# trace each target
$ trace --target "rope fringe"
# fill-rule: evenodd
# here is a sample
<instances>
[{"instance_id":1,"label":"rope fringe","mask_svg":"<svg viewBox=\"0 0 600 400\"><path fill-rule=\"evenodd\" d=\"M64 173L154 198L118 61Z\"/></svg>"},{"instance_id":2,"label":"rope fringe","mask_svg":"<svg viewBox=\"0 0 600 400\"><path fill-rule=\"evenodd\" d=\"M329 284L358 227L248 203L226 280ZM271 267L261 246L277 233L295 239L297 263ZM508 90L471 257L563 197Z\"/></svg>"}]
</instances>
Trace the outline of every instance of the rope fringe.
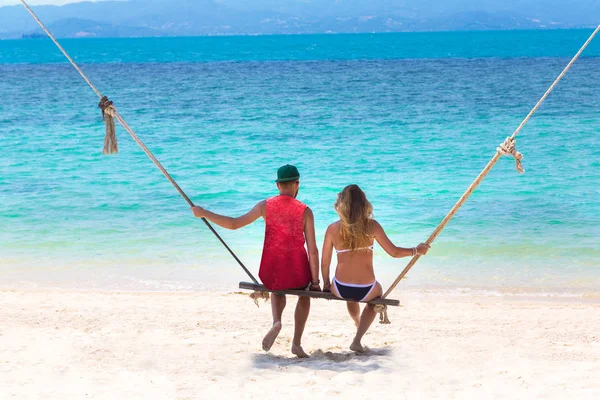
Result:
<instances>
[{"instance_id":1,"label":"rope fringe","mask_svg":"<svg viewBox=\"0 0 600 400\"><path fill-rule=\"evenodd\" d=\"M375 305L374 310L375 312L379 313L380 319L379 323L382 324L391 324L390 320L389 320L387 311L387 307L386 305L378 304L379 305Z\"/></svg>"},{"instance_id":2,"label":"rope fringe","mask_svg":"<svg viewBox=\"0 0 600 400\"><path fill-rule=\"evenodd\" d=\"M105 134L103 153L104 155L109 154L118 153L118 147L116 133L116 128L114 120L114 116L116 115L116 110L112 102L105 96L103 96L100 101L98 106L102 111L102 117L105 123L106 127L106 136Z\"/></svg>"},{"instance_id":3,"label":"rope fringe","mask_svg":"<svg viewBox=\"0 0 600 400\"><path fill-rule=\"evenodd\" d=\"M266 302L270 299L270 295L269 292L259 291L254 291L254 292L249 295L249 296L254 302L257 307L259 307L259 302L257 300L262 299Z\"/></svg>"},{"instance_id":4,"label":"rope fringe","mask_svg":"<svg viewBox=\"0 0 600 400\"><path fill-rule=\"evenodd\" d=\"M525 169L523 168L521 160L523 159L523 154L516 150L516 139L512 137L507 137L507 139L496 149L499 154L506 156L511 156L515 159L516 163L516 168L519 173L524 173Z\"/></svg>"}]
</instances>

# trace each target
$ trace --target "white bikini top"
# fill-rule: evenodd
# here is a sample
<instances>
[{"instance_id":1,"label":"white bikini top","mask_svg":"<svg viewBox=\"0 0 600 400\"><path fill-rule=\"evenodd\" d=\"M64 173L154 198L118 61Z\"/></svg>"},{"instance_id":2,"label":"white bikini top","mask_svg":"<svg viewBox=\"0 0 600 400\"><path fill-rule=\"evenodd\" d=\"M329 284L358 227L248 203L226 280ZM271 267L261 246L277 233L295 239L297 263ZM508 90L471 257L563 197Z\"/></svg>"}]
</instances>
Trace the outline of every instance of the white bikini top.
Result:
<instances>
[{"instance_id":1,"label":"white bikini top","mask_svg":"<svg viewBox=\"0 0 600 400\"><path fill-rule=\"evenodd\" d=\"M356 249L356 251L365 250L370 250L372 251L374 247L374 245L372 245L370 246ZM337 250L337 249L335 250L337 254L342 253L344 253L352 251L352 249L347 249Z\"/></svg>"}]
</instances>

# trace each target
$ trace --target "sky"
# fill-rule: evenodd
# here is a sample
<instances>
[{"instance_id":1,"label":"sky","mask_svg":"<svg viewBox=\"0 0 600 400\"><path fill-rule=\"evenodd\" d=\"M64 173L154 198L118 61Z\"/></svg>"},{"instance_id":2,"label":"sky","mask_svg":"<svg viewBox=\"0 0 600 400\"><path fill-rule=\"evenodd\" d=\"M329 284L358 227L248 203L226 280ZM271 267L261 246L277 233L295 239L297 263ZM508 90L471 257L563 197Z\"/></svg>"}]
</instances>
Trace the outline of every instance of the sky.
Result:
<instances>
[{"instance_id":1,"label":"sky","mask_svg":"<svg viewBox=\"0 0 600 400\"><path fill-rule=\"evenodd\" d=\"M27 4L32 5L63 5L68 3L72 3L76 2L85 1L85 0L26 0ZM20 4L20 0L0 0L0 6ZM94 0L86 0L88 1L96 1Z\"/></svg>"}]
</instances>

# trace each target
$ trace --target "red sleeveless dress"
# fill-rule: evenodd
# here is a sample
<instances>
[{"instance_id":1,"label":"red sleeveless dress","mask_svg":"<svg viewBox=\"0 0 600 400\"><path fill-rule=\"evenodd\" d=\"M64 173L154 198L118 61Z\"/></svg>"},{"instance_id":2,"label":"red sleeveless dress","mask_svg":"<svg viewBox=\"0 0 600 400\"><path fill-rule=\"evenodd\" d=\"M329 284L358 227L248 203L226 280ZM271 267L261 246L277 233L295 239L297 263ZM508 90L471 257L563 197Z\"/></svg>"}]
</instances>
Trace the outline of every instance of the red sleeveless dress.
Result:
<instances>
[{"instance_id":1,"label":"red sleeveless dress","mask_svg":"<svg viewBox=\"0 0 600 400\"><path fill-rule=\"evenodd\" d=\"M259 272L259 276L265 287L271 290L297 289L306 287L311 281L310 265L305 245L303 218L304 212L307 206L294 198L280 195L266 200L266 224L265 237L262 257Z\"/></svg>"}]
</instances>

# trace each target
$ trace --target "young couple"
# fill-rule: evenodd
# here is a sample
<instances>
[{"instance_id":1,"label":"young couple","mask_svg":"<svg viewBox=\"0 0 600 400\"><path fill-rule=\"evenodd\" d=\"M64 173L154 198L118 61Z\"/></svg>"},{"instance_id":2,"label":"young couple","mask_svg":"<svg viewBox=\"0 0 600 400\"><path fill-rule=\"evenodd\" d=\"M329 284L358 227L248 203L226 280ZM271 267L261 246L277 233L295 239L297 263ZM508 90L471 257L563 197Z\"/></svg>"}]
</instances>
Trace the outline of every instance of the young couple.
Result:
<instances>
[{"instance_id":1,"label":"young couple","mask_svg":"<svg viewBox=\"0 0 600 400\"><path fill-rule=\"evenodd\" d=\"M373 266L373 246L375 241L391 256L397 258L426 254L430 247L424 243L412 248L397 247L389 239L381 226L372 216L373 208L362 190L355 184L344 188L338 195L334 207L340 219L328 227L324 239L321 264L324 291L330 291L337 297L348 300L347 310L358 328L350 349L356 352L364 352L360 341L377 315L372 305L366 304L361 316L358 301L368 301L382 295L382 288L375 278ZM266 288L270 290L294 289L320 291L318 250L315 237L314 217L310 208L296 199L299 189L300 174L295 166L285 165L278 169L276 181L279 195L260 202L245 215L235 218L216 214L197 206L192 208L194 215L199 218L203 217L220 226L229 229L239 229L262 217L266 224L264 246L259 272L259 276ZM309 357L301 347L301 339L310 309L310 297L299 296L295 312L295 326L291 352L301 358ZM272 293L271 298L273 321L272 327L263 340L262 347L266 352L271 348L282 327L281 319L286 303L286 296ZM330 281L330 265L334 249L337 255L337 267L332 281Z\"/></svg>"}]
</instances>

